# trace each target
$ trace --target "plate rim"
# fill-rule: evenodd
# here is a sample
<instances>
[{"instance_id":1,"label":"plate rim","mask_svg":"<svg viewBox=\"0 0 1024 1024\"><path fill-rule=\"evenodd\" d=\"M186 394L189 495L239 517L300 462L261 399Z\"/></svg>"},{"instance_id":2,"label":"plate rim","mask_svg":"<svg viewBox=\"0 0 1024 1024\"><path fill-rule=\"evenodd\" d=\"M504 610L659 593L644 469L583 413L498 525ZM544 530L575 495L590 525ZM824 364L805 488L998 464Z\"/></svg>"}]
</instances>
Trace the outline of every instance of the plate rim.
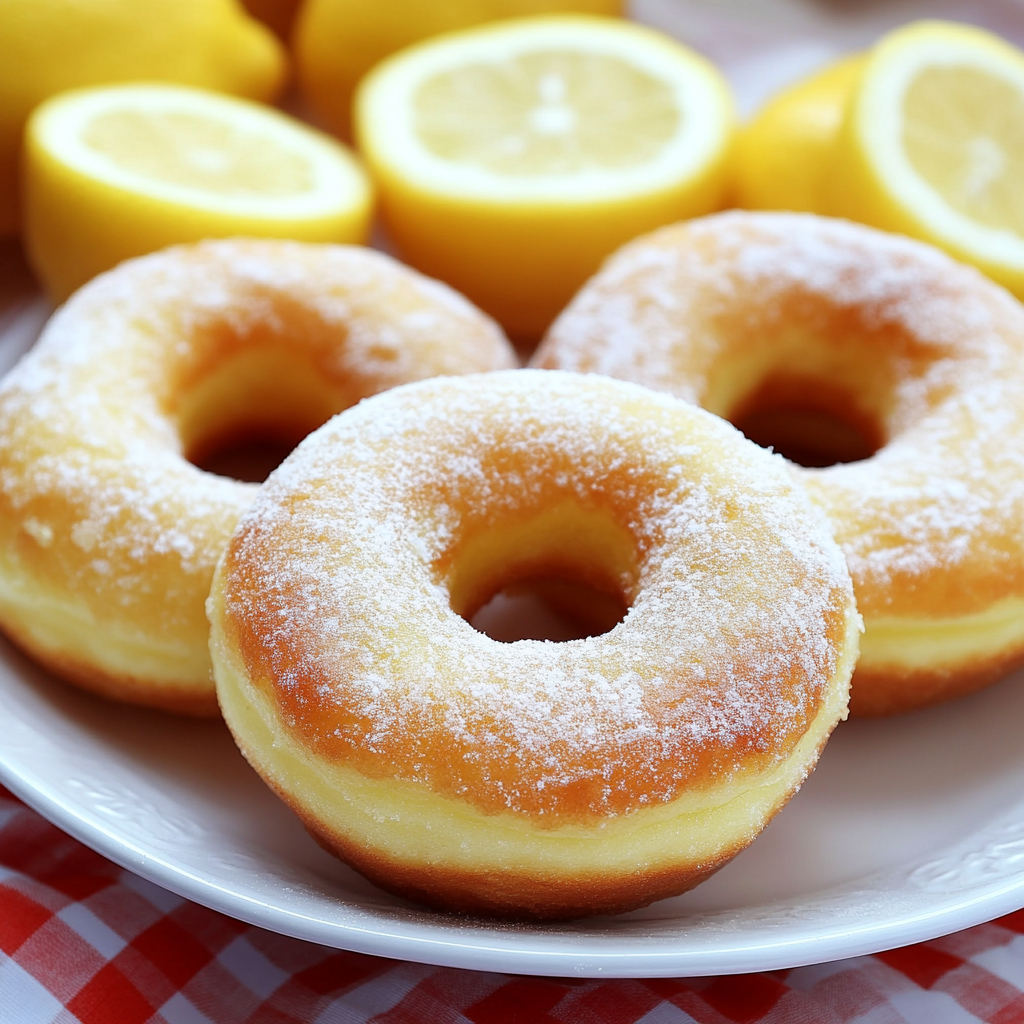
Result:
<instances>
[{"instance_id":1,"label":"plate rim","mask_svg":"<svg viewBox=\"0 0 1024 1024\"><path fill-rule=\"evenodd\" d=\"M0 751L0 781L18 798L52 824L122 868L180 896L245 923L303 941L365 954L445 967L534 976L625 979L714 976L778 970L824 964L930 940L986 922L1024 907L1024 870L964 894L948 893L931 908L822 933L821 925L772 939L744 940L740 931L734 942L717 941L704 950L672 950L670 937L638 944L635 951L599 948L602 937L582 932L573 943L559 934L558 949L523 948L538 939L538 931L500 933L502 922L492 922L489 938L482 942L474 933L489 926L484 920L466 919L466 942L430 923L375 920L371 911L349 906L350 920L329 923L222 886L171 862L162 852L149 851L86 815L44 783L34 783Z\"/></svg>"}]
</instances>

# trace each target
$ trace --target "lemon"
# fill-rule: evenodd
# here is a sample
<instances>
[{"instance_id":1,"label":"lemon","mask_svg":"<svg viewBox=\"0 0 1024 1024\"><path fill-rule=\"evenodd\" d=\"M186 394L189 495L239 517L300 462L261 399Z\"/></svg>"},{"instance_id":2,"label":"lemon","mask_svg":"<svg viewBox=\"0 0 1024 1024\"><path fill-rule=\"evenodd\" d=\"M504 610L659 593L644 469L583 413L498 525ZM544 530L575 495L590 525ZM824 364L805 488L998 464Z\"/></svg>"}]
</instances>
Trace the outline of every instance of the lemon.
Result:
<instances>
[{"instance_id":1,"label":"lemon","mask_svg":"<svg viewBox=\"0 0 1024 1024\"><path fill-rule=\"evenodd\" d=\"M436 38L400 52L376 67L361 85L356 102L357 138L378 185L386 225L404 258L425 272L449 282L501 322L516 338L536 338L608 253L635 235L676 219L711 211L721 203L726 183L724 170L734 129L733 102L725 81L711 64L662 34L621 20L581 16L550 16L502 22Z\"/></svg>"},{"instance_id":2,"label":"lemon","mask_svg":"<svg viewBox=\"0 0 1024 1024\"><path fill-rule=\"evenodd\" d=\"M499 19L556 12L568 12L612 15L621 13L623 0L448 0L439 4L416 0L305 0L295 27L294 44L298 74L303 91L326 126L344 138L351 133L351 106L356 84L372 66L395 51L435 35Z\"/></svg>"},{"instance_id":3,"label":"lemon","mask_svg":"<svg viewBox=\"0 0 1024 1024\"><path fill-rule=\"evenodd\" d=\"M1024 298L1024 53L992 34L966 25L938 22L919 22L890 33L873 48L851 97L835 151L829 198L831 212L932 242L965 262L972 263Z\"/></svg>"},{"instance_id":4,"label":"lemon","mask_svg":"<svg viewBox=\"0 0 1024 1024\"><path fill-rule=\"evenodd\" d=\"M365 239L371 213L371 186L363 169L341 144L270 108L216 93L179 86L132 84L70 91L50 99L35 110L27 125L25 149L25 199L26 243L31 262L53 297L60 301L91 277L123 260L172 244L214 236L246 235L320 241L357 242Z\"/></svg>"},{"instance_id":5,"label":"lemon","mask_svg":"<svg viewBox=\"0 0 1024 1024\"><path fill-rule=\"evenodd\" d=\"M168 80L263 100L271 99L281 87L285 70L284 50L269 31L246 15L236 0L1 0L0 11L0 235L17 232L19 218L17 174L22 133L27 116L37 104L57 92L81 86L137 79Z\"/></svg>"},{"instance_id":6,"label":"lemon","mask_svg":"<svg viewBox=\"0 0 1024 1024\"><path fill-rule=\"evenodd\" d=\"M829 171L833 150L842 124L846 104L866 62L862 54L845 57L787 89L769 101L740 132L736 146L734 197L737 205L751 209L776 209L822 213L825 209L825 176Z\"/></svg>"}]
</instances>

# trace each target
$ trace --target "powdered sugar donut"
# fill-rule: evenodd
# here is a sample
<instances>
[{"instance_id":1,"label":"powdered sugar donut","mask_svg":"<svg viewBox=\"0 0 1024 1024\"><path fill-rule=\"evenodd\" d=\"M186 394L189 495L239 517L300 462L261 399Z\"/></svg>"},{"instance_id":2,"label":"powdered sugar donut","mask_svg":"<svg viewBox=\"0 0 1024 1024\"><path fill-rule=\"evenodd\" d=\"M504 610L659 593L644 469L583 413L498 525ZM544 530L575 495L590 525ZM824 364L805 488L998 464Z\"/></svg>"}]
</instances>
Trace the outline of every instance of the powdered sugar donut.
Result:
<instances>
[{"instance_id":1,"label":"powdered sugar donut","mask_svg":"<svg viewBox=\"0 0 1024 1024\"><path fill-rule=\"evenodd\" d=\"M536 366L601 372L667 391L728 418L761 440L804 450L791 471L826 512L848 560L866 629L850 705L855 715L898 712L964 694L996 678L1024 660L1024 307L981 274L920 243L852 224L804 215L736 212L670 227L630 244L609 260L554 325L533 359Z\"/></svg>"},{"instance_id":2,"label":"powdered sugar donut","mask_svg":"<svg viewBox=\"0 0 1024 1024\"><path fill-rule=\"evenodd\" d=\"M845 707L860 627L846 565L823 521L777 457L764 452L723 421L668 396L598 377L521 370L424 382L394 389L343 413L311 436L271 476L225 550L210 593L211 649L223 714L245 756L325 845L388 890L446 909L535 919L621 911L683 890L702 880L747 845L805 778ZM583 582L622 598L626 616L607 633L562 643L532 640L499 643L469 625L475 610L511 581L540 577Z\"/></svg>"},{"instance_id":3,"label":"powdered sugar donut","mask_svg":"<svg viewBox=\"0 0 1024 1024\"><path fill-rule=\"evenodd\" d=\"M0 624L8 636L55 673L108 696L178 711L216 714L204 605L217 558L257 487L203 471L191 463L232 436L255 432L293 443L336 412L379 390L423 377L509 367L515 356L497 327L452 291L366 249L236 239L179 247L123 265L86 286L53 318L36 347L0 384Z\"/></svg>"}]
</instances>

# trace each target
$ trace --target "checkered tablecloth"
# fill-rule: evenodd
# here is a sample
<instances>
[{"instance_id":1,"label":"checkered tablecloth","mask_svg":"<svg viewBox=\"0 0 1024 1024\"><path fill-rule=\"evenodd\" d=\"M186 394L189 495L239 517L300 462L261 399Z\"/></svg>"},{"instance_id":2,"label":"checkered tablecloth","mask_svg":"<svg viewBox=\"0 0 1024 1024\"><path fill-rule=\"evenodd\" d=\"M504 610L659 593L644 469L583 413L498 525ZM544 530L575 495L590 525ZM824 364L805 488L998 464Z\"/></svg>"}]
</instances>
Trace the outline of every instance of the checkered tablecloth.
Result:
<instances>
[{"instance_id":1,"label":"checkered tablecloth","mask_svg":"<svg viewBox=\"0 0 1024 1024\"><path fill-rule=\"evenodd\" d=\"M867 957L787 971L731 977L636 980L578 980L535 978L443 968L340 951L284 937L235 921L172 894L124 870L75 841L0 789L0 1024L320 1024L634 1024L899 1024L1017 1024L1024 1021L1024 911L935 941Z\"/></svg>"}]
</instances>

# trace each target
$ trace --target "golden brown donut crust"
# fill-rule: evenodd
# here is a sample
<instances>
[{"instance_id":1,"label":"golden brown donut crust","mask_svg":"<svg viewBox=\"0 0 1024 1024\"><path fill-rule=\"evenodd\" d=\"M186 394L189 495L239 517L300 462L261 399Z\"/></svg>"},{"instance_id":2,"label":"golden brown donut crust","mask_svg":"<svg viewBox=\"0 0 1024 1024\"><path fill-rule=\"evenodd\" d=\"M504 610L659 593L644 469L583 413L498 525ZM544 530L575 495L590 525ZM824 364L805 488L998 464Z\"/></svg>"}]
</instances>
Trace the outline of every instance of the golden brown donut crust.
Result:
<instances>
[{"instance_id":1,"label":"golden brown donut crust","mask_svg":"<svg viewBox=\"0 0 1024 1024\"><path fill-rule=\"evenodd\" d=\"M453 292L365 248L237 239L181 246L125 264L81 289L52 319L36 346L0 385L0 626L18 645L57 674L105 696L187 713L217 714L209 663L204 605L216 560L257 487L201 470L190 462L234 435L255 432L295 441L336 412L377 391L423 377L510 367L516 359L498 327Z\"/></svg>"},{"instance_id":2,"label":"golden brown donut crust","mask_svg":"<svg viewBox=\"0 0 1024 1024\"><path fill-rule=\"evenodd\" d=\"M543 918L621 910L693 885L747 844L803 779L843 709L860 627L843 558L780 459L767 455L717 418L641 388L595 377L516 371L411 384L361 404L310 436L272 476L233 537L218 569L210 599L211 647L224 715L244 753L325 844L386 888L451 909ZM473 629L466 619L509 580L538 577L576 578L620 593L630 610L607 634L576 641L499 643ZM372 831L430 806L431 850L454 828L493 836L497 861L448 863L409 855L419 839L362 841L363 814L370 813ZM683 817L716 813L763 785L769 807L740 813L715 847L691 855L673 842ZM619 863L650 840L643 830L671 832L671 856L656 846L647 864ZM553 853L524 853L531 843L573 846L571 871ZM367 809L369 792L382 785L381 799L407 800L404 810Z\"/></svg>"},{"instance_id":3,"label":"golden brown donut crust","mask_svg":"<svg viewBox=\"0 0 1024 1024\"><path fill-rule=\"evenodd\" d=\"M610 259L553 326L532 360L535 366L605 373L665 391L739 422L748 407L790 387L877 433L878 451L867 459L819 468L793 467L792 471L826 512L850 566L866 630L850 707L857 714L891 713L967 693L1024 658L1024 307L980 274L919 243L853 224L805 215L734 212L670 227L632 243ZM964 644L935 659L925 653L930 630L937 636L946 628L964 632ZM895 639L876 651L875 635L894 633L902 621L915 655L902 658ZM997 629L984 618L1016 619L1019 625ZM968 623L976 636L992 631L991 645L968 636Z\"/></svg>"}]
</instances>

